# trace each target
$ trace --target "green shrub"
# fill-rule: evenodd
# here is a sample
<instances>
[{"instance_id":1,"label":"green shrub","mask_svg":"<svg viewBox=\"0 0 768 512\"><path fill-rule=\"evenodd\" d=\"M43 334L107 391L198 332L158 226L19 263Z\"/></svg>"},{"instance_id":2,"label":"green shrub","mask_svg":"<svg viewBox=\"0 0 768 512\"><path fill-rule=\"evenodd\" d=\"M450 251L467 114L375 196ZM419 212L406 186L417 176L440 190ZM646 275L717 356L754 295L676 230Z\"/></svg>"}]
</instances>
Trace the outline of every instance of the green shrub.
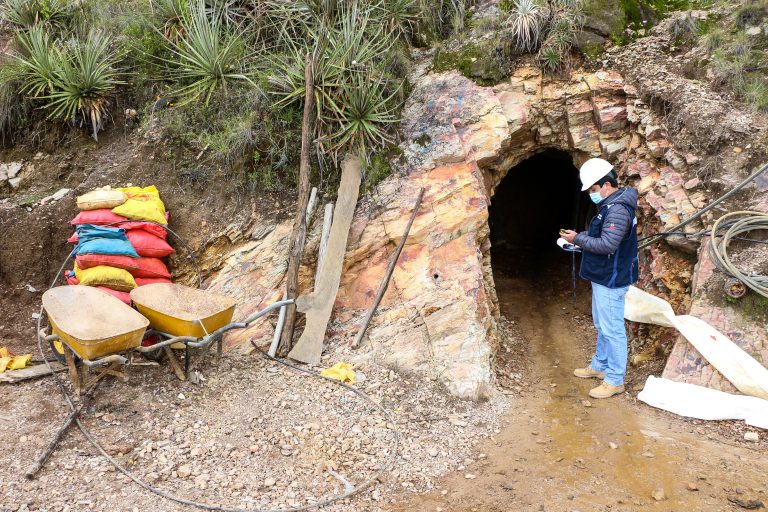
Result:
<instances>
[{"instance_id":1,"label":"green shrub","mask_svg":"<svg viewBox=\"0 0 768 512\"><path fill-rule=\"evenodd\" d=\"M762 78L752 77L743 82L737 91L742 98L759 110L768 111L768 86Z\"/></svg>"},{"instance_id":2,"label":"green shrub","mask_svg":"<svg viewBox=\"0 0 768 512\"><path fill-rule=\"evenodd\" d=\"M735 35L728 47L729 54L734 57L743 57L748 56L751 52L753 47L753 43L747 34L743 30L739 30Z\"/></svg>"},{"instance_id":3,"label":"green shrub","mask_svg":"<svg viewBox=\"0 0 768 512\"><path fill-rule=\"evenodd\" d=\"M425 32L429 35L428 39L444 39L452 35L459 33L464 30L466 18L473 1L471 0L418 0L418 15L416 23L416 29Z\"/></svg>"},{"instance_id":4,"label":"green shrub","mask_svg":"<svg viewBox=\"0 0 768 512\"><path fill-rule=\"evenodd\" d=\"M735 11L735 23L737 27L744 28L747 26L754 26L759 25L766 14L766 7L757 3L749 3L741 6Z\"/></svg>"},{"instance_id":5,"label":"green shrub","mask_svg":"<svg viewBox=\"0 0 768 512\"><path fill-rule=\"evenodd\" d=\"M717 28L713 28L702 36L702 41L704 49L710 54L724 46L725 40L725 32L721 29Z\"/></svg>"},{"instance_id":6,"label":"green shrub","mask_svg":"<svg viewBox=\"0 0 768 512\"><path fill-rule=\"evenodd\" d=\"M718 86L724 86L736 89L744 83L748 62L748 57L744 55L732 58L722 49L715 51L712 57L711 65L714 76L714 83Z\"/></svg>"}]
</instances>

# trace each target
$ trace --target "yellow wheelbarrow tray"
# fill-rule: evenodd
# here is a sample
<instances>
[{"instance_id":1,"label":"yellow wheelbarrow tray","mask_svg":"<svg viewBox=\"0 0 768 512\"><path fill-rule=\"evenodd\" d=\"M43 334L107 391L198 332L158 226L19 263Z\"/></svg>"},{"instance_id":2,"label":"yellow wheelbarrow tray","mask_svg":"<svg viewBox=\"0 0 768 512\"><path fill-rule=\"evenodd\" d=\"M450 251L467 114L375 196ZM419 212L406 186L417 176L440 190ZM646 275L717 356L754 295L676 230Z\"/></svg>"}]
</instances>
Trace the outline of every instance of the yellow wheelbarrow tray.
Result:
<instances>
[{"instance_id":1,"label":"yellow wheelbarrow tray","mask_svg":"<svg viewBox=\"0 0 768 512\"><path fill-rule=\"evenodd\" d=\"M221 356L223 336L229 330L244 328L258 318L284 306L295 303L292 299L276 302L254 314L243 322L232 322L236 303L233 299L207 291L173 283L156 283L136 288L130 292L131 299L138 311L150 321L150 332L156 333L165 340L147 347L140 346L135 349L140 352L148 352L163 348L169 358L176 374L183 380L188 376L190 368L191 349L207 349L215 342L217 346L217 355ZM184 366L183 372L174 355L170 352L169 347L178 347L185 349Z\"/></svg>"},{"instance_id":2,"label":"yellow wheelbarrow tray","mask_svg":"<svg viewBox=\"0 0 768 512\"><path fill-rule=\"evenodd\" d=\"M130 292L131 299L139 312L147 318L152 329L175 336L202 338L231 323L236 303L233 299L207 291L171 283L157 283L136 288Z\"/></svg>"},{"instance_id":3,"label":"yellow wheelbarrow tray","mask_svg":"<svg viewBox=\"0 0 768 512\"><path fill-rule=\"evenodd\" d=\"M49 319L54 334L84 360L94 360L104 356L133 349L140 345L150 321L118 299L98 289L86 286L61 286L50 289L43 294L42 302Z\"/></svg>"}]
</instances>

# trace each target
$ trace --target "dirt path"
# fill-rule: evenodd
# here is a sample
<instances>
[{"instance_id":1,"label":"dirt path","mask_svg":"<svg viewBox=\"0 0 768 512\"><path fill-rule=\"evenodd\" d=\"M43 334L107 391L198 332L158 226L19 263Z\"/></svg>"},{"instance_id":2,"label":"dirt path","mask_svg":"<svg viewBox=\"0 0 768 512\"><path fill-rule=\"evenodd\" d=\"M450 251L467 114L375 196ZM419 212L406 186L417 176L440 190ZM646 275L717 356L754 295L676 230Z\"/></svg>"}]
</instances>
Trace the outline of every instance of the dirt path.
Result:
<instances>
[{"instance_id":1,"label":"dirt path","mask_svg":"<svg viewBox=\"0 0 768 512\"><path fill-rule=\"evenodd\" d=\"M519 399L500 434L480 445L464 467L442 479L433 492L399 503L394 510L497 511L522 510L565 511L630 510L687 511L740 509L728 503L728 497L768 502L764 452L701 435L692 423L652 409L635 400L636 391L608 400L588 400L588 390L599 382L571 377L573 367L584 366L591 354L594 332L590 325L588 288L579 289L580 300L575 304L571 299L569 278L560 279L554 292L541 271L538 279L528 280L495 272L502 314L516 322L528 347L532 363L528 380L533 388Z\"/></svg>"}]
</instances>

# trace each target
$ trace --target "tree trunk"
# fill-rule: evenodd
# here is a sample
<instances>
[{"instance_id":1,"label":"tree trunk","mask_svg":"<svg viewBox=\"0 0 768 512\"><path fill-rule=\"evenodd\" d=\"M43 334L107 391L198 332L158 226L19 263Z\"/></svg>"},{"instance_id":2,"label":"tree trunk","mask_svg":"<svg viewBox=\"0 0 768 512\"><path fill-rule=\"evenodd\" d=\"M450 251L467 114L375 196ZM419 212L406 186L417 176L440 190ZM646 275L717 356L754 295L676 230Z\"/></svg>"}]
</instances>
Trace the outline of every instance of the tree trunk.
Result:
<instances>
[{"instance_id":1,"label":"tree trunk","mask_svg":"<svg viewBox=\"0 0 768 512\"><path fill-rule=\"evenodd\" d=\"M298 295L298 277L300 264L304 246L306 231L306 212L308 204L310 179L310 144L312 137L312 116L314 109L314 89L313 64L311 55L307 54L305 58L305 101L303 114L299 193L291 238L288 265L286 275L286 293L288 298L295 299ZM287 306L284 325L278 349L279 355L285 355L293 346L293 335L296 317L296 305Z\"/></svg>"}]
</instances>

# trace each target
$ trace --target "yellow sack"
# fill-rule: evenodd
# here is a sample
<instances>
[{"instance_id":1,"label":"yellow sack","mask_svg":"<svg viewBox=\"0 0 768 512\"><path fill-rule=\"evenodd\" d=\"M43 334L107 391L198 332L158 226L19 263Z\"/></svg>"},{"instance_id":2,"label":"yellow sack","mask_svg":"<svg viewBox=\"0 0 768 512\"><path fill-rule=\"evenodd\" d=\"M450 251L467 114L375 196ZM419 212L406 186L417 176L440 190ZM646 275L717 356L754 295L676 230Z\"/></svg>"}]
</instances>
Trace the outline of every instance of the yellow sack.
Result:
<instances>
[{"instance_id":1,"label":"yellow sack","mask_svg":"<svg viewBox=\"0 0 768 512\"><path fill-rule=\"evenodd\" d=\"M28 365L32 358L32 354L27 354L15 356L12 356L6 347L0 347L0 374L8 370L12 370L23 369Z\"/></svg>"},{"instance_id":2,"label":"yellow sack","mask_svg":"<svg viewBox=\"0 0 768 512\"><path fill-rule=\"evenodd\" d=\"M106 187L101 189L97 189L77 197L77 207L81 210L110 209L122 205L128 198L127 194L119 190L113 190Z\"/></svg>"},{"instance_id":3,"label":"yellow sack","mask_svg":"<svg viewBox=\"0 0 768 512\"><path fill-rule=\"evenodd\" d=\"M349 384L355 384L355 373L352 369L352 365L348 363L337 363L331 367L320 372L320 375Z\"/></svg>"},{"instance_id":4,"label":"yellow sack","mask_svg":"<svg viewBox=\"0 0 768 512\"><path fill-rule=\"evenodd\" d=\"M75 275L78 280L80 285L89 286L104 286L115 290L128 292L137 287L136 283L132 275L126 270L103 265L93 267L86 269L80 269L76 264L74 267Z\"/></svg>"},{"instance_id":5,"label":"yellow sack","mask_svg":"<svg viewBox=\"0 0 768 512\"><path fill-rule=\"evenodd\" d=\"M8 369L13 370L22 369L26 367L32 358L32 354L25 354L14 357L9 366Z\"/></svg>"},{"instance_id":6,"label":"yellow sack","mask_svg":"<svg viewBox=\"0 0 768 512\"><path fill-rule=\"evenodd\" d=\"M115 190L125 193L128 198L124 203L112 209L112 212L116 214L132 220L142 220L154 222L164 225L168 223L165 216L166 211L158 190L155 186L150 186L145 188L137 187L117 188Z\"/></svg>"}]
</instances>

